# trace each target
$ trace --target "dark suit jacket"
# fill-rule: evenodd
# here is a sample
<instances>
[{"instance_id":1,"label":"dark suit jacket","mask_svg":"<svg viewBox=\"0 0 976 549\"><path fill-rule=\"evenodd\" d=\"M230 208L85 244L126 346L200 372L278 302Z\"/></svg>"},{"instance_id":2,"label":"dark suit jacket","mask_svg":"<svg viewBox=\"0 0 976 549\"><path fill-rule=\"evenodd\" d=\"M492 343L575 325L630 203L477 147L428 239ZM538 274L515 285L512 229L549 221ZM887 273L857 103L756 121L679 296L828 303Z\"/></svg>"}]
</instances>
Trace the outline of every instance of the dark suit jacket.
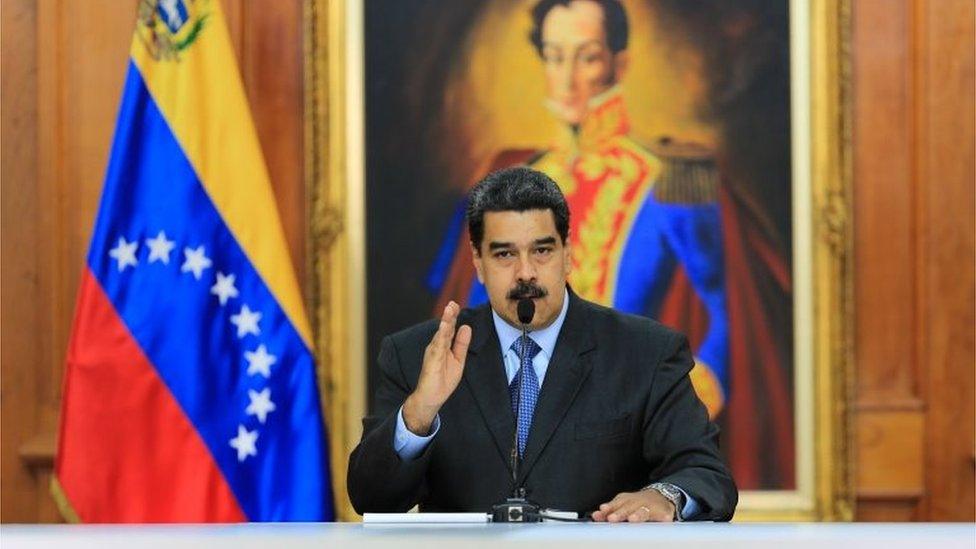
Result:
<instances>
[{"instance_id":1,"label":"dark suit jacket","mask_svg":"<svg viewBox=\"0 0 976 549\"><path fill-rule=\"evenodd\" d=\"M636 491L654 481L670 482L682 488L701 505L700 520L730 520L737 502L737 488L718 451L718 430L695 394L687 374L694 363L685 337L647 318L628 315L582 300L570 292L569 308L542 386L519 475L530 499L546 508L590 512L622 491ZM425 322L383 339L379 359L381 375L373 404L377 414L364 418L363 438L350 457L347 489L357 512L404 512L419 503L421 511L486 511L512 493L510 459L515 421L510 402L501 350L488 305L461 312L459 323L472 325L473 335L461 383L440 410L440 430L421 455L411 461L400 460L393 447L397 412L417 383L425 349L438 326L438 319Z\"/></svg>"}]
</instances>

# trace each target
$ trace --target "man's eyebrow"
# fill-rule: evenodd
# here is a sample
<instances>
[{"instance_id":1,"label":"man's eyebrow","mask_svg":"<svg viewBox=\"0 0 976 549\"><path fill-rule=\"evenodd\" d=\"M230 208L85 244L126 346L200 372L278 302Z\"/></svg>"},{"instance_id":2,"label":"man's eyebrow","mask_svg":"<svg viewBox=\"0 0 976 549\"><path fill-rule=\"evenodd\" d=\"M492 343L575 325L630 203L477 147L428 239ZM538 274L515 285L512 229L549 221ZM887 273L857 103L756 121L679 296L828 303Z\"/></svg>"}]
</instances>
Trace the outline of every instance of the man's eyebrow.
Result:
<instances>
[{"instance_id":1,"label":"man's eyebrow","mask_svg":"<svg viewBox=\"0 0 976 549\"><path fill-rule=\"evenodd\" d=\"M583 42L567 44L557 42L547 41L543 41L542 44L543 47L561 48L565 45L571 48L577 48L577 49L594 44L604 48L604 41L599 39L590 39Z\"/></svg>"},{"instance_id":2,"label":"man's eyebrow","mask_svg":"<svg viewBox=\"0 0 976 549\"><path fill-rule=\"evenodd\" d=\"M540 238L542 239L536 239L534 242L535 245L540 245L555 244L556 242L556 238L552 236L548 236L550 237Z\"/></svg>"},{"instance_id":3,"label":"man's eyebrow","mask_svg":"<svg viewBox=\"0 0 976 549\"><path fill-rule=\"evenodd\" d=\"M585 46L594 45L594 44L601 47L601 48L605 46L605 44L603 40L596 39L592 39L585 42L578 44L578 47L581 48Z\"/></svg>"},{"instance_id":4,"label":"man's eyebrow","mask_svg":"<svg viewBox=\"0 0 976 549\"><path fill-rule=\"evenodd\" d=\"M489 250L505 249L512 248L513 244L509 242L501 242L493 241L489 243Z\"/></svg>"}]
</instances>

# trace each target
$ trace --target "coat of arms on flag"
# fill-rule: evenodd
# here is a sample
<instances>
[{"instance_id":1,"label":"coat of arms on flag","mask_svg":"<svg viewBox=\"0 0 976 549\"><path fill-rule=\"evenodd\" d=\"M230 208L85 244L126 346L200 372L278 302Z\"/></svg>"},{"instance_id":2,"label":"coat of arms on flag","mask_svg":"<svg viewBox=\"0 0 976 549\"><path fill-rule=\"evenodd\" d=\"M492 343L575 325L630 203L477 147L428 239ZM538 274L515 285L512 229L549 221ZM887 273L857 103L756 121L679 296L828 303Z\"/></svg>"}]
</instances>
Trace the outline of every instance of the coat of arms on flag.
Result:
<instances>
[{"instance_id":1,"label":"coat of arms on flag","mask_svg":"<svg viewBox=\"0 0 976 549\"><path fill-rule=\"evenodd\" d=\"M204 29L211 14L210 0L140 0L137 22L136 37L156 60L179 60L181 52L193 44Z\"/></svg>"}]
</instances>

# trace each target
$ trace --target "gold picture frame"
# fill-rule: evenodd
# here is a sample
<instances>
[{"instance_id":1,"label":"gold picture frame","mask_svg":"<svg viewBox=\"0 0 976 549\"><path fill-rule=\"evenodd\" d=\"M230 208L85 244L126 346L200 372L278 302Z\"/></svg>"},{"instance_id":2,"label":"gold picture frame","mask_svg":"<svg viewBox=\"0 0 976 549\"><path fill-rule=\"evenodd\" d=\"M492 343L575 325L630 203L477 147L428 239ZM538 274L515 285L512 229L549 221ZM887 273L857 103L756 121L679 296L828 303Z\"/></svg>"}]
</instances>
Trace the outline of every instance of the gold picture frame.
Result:
<instances>
[{"instance_id":1,"label":"gold picture frame","mask_svg":"<svg viewBox=\"0 0 976 549\"><path fill-rule=\"evenodd\" d=\"M850 56L850 0L790 0L794 194L794 229L796 396L797 490L742 493L735 521L852 520L854 511L851 430L853 296L852 287ZM305 99L304 112L305 168L308 226L308 291L323 402L331 446L331 464L338 520L358 520L346 495L345 479L348 457L361 435L360 418L366 413L366 385L365 240L363 0L305 0Z\"/></svg>"}]
</instances>

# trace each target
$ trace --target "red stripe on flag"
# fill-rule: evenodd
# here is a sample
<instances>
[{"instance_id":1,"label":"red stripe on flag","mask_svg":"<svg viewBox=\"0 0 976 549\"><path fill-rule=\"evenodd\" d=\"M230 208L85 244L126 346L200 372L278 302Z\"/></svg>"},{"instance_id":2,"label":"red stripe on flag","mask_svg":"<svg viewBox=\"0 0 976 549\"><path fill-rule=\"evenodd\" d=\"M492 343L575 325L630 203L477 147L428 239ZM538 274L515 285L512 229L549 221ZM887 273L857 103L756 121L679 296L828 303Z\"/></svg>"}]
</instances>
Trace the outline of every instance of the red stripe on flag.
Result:
<instances>
[{"instance_id":1,"label":"red stripe on flag","mask_svg":"<svg viewBox=\"0 0 976 549\"><path fill-rule=\"evenodd\" d=\"M86 268L82 278L72 336L67 357L58 453L55 472L68 500L83 522L241 522L246 518L203 441L130 333L92 273Z\"/></svg>"}]
</instances>

